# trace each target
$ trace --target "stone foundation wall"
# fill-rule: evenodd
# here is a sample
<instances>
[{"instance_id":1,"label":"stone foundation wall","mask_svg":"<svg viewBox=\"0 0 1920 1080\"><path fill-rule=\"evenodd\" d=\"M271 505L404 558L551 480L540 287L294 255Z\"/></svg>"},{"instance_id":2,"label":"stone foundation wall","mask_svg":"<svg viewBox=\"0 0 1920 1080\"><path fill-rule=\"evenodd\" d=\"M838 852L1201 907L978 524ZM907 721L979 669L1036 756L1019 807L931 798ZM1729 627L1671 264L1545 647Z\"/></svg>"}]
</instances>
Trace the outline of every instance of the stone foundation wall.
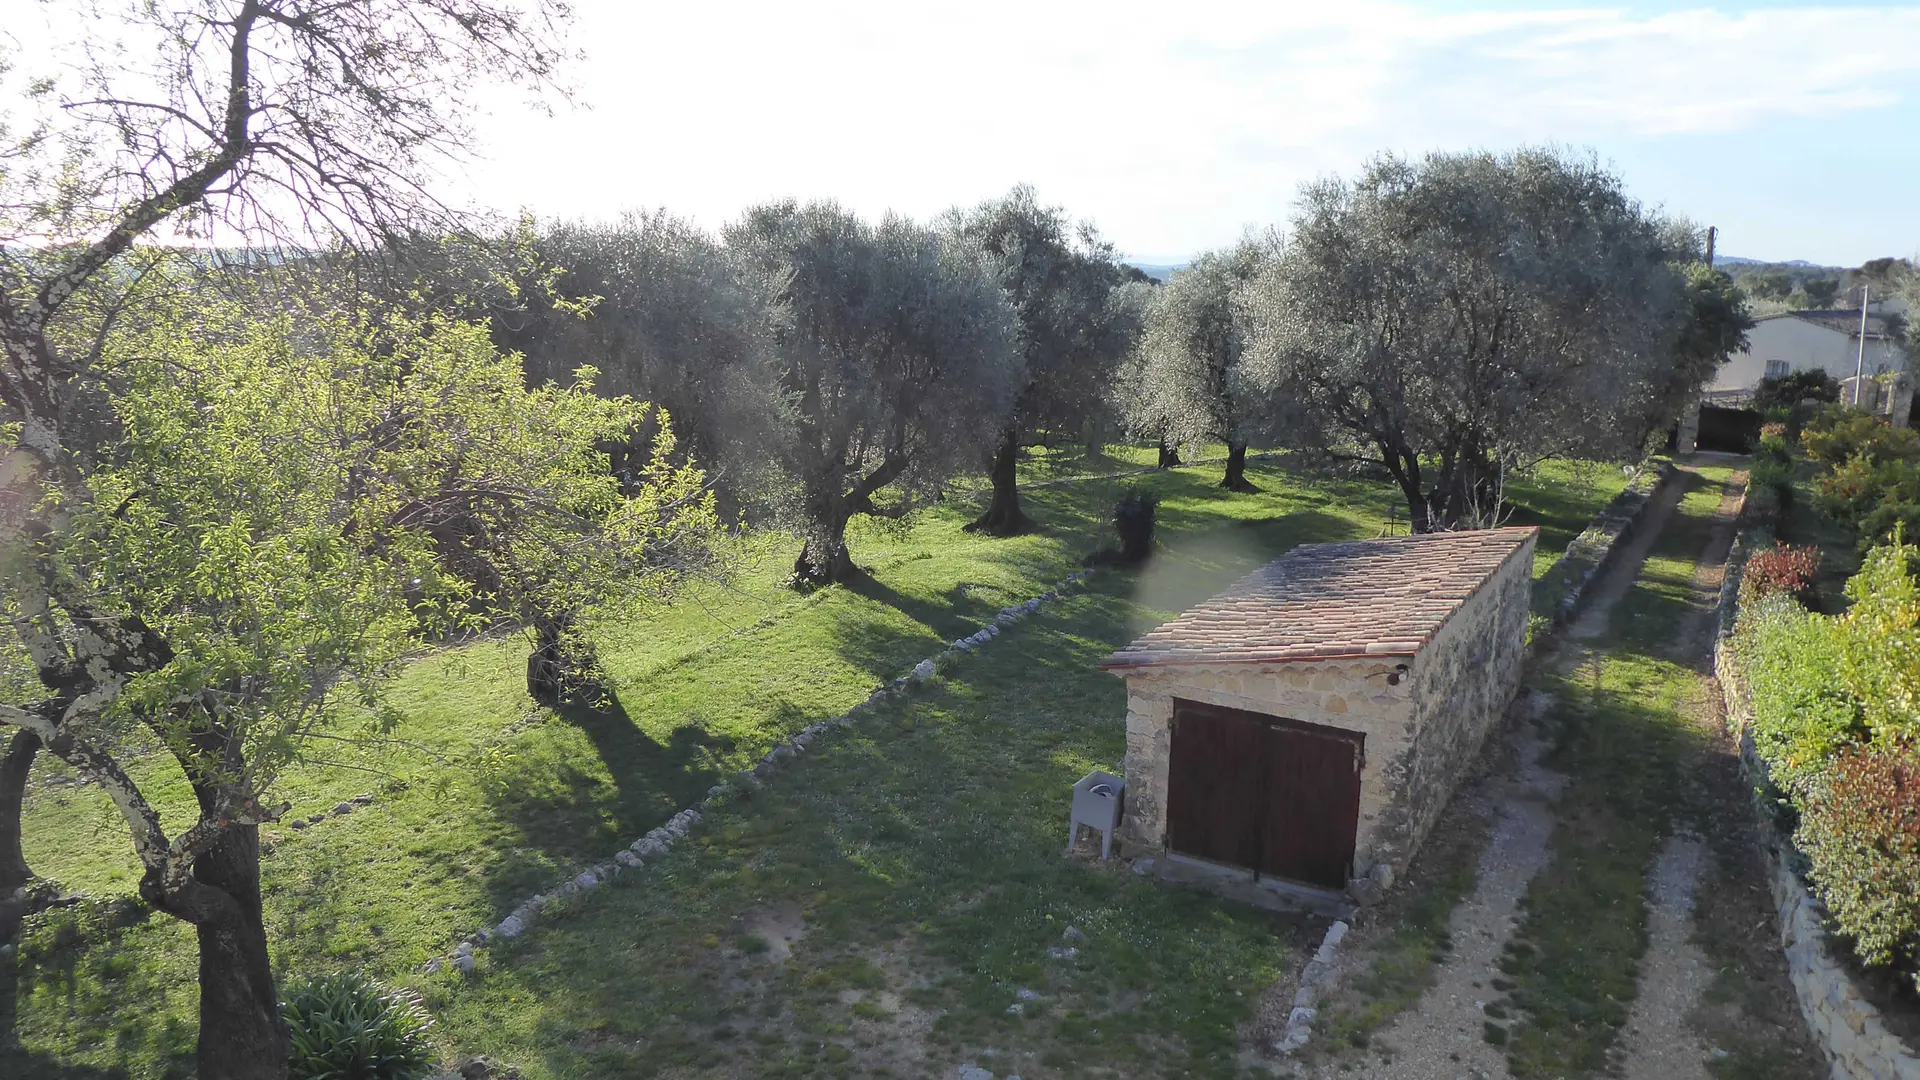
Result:
<instances>
[{"instance_id":1,"label":"stone foundation wall","mask_svg":"<svg viewBox=\"0 0 1920 1080\"><path fill-rule=\"evenodd\" d=\"M1491 579L1452 615L1417 657L1311 663L1187 665L1140 669L1128 673L1126 798L1121 838L1132 853L1164 850L1166 828L1165 804L1174 699L1179 698L1361 732L1365 735L1355 870L1381 886L1402 870L1518 690L1523 658L1530 592L1533 540L1515 550Z\"/></svg>"},{"instance_id":2,"label":"stone foundation wall","mask_svg":"<svg viewBox=\"0 0 1920 1080\"><path fill-rule=\"evenodd\" d=\"M1397 781L1402 786L1375 860L1388 868L1381 873L1400 874L1475 761L1488 734L1498 725L1519 690L1524 665L1534 543L1530 539L1445 623L1419 655L1414 665L1415 737ZM1373 869L1357 860L1357 869Z\"/></svg>"},{"instance_id":3,"label":"stone foundation wall","mask_svg":"<svg viewBox=\"0 0 1920 1080\"><path fill-rule=\"evenodd\" d=\"M1367 865L1373 831L1389 816L1387 793L1399 785L1395 771L1412 739L1415 711L1409 678L1391 686L1387 680L1401 660L1388 659L1277 665L1229 664L1148 669L1128 675L1126 794L1121 836L1131 853L1164 849L1166 828L1165 804L1174 698L1180 698L1362 732L1365 736L1356 865Z\"/></svg>"}]
</instances>

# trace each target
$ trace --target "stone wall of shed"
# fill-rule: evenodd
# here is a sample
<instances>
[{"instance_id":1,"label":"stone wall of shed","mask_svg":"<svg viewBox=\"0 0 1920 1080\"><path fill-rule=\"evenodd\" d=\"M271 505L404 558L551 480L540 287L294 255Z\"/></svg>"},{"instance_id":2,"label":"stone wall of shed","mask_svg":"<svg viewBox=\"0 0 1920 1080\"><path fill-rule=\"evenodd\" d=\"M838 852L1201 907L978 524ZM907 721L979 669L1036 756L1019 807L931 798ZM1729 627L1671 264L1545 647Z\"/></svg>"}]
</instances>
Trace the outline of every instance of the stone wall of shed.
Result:
<instances>
[{"instance_id":1,"label":"stone wall of shed","mask_svg":"<svg viewBox=\"0 0 1920 1080\"><path fill-rule=\"evenodd\" d=\"M1128 673L1126 792L1121 838L1129 854L1163 850L1166 831L1165 806L1174 698L1180 698L1361 732L1367 736L1355 864L1363 869L1376 859L1373 840L1384 824L1395 819L1390 797L1398 782L1391 763L1405 761L1417 726L1411 677L1391 686L1387 680L1401 658L1375 660L1265 665L1238 664L1198 665L1156 668Z\"/></svg>"},{"instance_id":2,"label":"stone wall of shed","mask_svg":"<svg viewBox=\"0 0 1920 1080\"><path fill-rule=\"evenodd\" d=\"M1530 540L1445 622L1412 663L1413 734L1403 759L1387 769L1398 789L1379 831L1372 857L1400 875L1461 781L1472 768L1487 737L1511 705L1521 683L1530 595L1534 543ZM1365 874L1373 866L1356 858L1356 871Z\"/></svg>"}]
</instances>

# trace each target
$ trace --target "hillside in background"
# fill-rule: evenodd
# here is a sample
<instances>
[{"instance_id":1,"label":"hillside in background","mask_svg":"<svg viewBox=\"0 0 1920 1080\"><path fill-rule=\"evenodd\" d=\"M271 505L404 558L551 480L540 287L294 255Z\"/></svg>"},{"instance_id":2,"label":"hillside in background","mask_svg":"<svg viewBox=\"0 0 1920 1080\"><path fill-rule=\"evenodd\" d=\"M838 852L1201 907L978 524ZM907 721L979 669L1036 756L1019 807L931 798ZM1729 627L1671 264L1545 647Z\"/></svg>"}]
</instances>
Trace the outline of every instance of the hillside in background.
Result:
<instances>
[{"instance_id":1,"label":"hillside in background","mask_svg":"<svg viewBox=\"0 0 1920 1080\"><path fill-rule=\"evenodd\" d=\"M1169 280L1174 272L1185 268L1187 263L1164 264L1134 263L1130 262L1125 264L1144 273L1158 282L1164 284Z\"/></svg>"}]
</instances>

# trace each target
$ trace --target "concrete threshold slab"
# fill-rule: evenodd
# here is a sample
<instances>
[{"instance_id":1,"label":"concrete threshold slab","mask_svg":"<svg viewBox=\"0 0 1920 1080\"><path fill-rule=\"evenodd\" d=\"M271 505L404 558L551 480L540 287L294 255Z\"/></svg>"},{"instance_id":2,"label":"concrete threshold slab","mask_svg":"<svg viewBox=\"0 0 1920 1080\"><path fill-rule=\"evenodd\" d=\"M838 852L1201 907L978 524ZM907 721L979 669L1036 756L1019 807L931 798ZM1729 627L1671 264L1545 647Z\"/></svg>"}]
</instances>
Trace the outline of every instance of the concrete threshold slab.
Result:
<instances>
[{"instance_id":1,"label":"concrete threshold slab","mask_svg":"<svg viewBox=\"0 0 1920 1080\"><path fill-rule=\"evenodd\" d=\"M1231 900L1270 910L1293 913L1301 912L1333 919L1352 920L1357 905L1342 892L1298 882L1266 876L1258 878L1248 869L1178 854L1136 858L1134 865L1135 873L1149 874L1170 883L1201 888Z\"/></svg>"}]
</instances>

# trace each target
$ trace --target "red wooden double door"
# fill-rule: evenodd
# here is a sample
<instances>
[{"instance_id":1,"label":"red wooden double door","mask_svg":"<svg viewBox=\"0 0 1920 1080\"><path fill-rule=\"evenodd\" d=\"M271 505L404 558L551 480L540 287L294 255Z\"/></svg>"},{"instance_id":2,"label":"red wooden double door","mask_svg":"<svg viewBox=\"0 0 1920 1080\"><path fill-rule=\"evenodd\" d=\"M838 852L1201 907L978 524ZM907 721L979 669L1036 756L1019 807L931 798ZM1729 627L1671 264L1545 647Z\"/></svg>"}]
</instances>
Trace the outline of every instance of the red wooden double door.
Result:
<instances>
[{"instance_id":1,"label":"red wooden double door","mask_svg":"<svg viewBox=\"0 0 1920 1080\"><path fill-rule=\"evenodd\" d=\"M1345 886L1351 875L1357 833L1364 734L1253 712L1175 698L1167 796L1168 845L1175 852L1249 868L1256 872L1337 889Z\"/></svg>"}]
</instances>

